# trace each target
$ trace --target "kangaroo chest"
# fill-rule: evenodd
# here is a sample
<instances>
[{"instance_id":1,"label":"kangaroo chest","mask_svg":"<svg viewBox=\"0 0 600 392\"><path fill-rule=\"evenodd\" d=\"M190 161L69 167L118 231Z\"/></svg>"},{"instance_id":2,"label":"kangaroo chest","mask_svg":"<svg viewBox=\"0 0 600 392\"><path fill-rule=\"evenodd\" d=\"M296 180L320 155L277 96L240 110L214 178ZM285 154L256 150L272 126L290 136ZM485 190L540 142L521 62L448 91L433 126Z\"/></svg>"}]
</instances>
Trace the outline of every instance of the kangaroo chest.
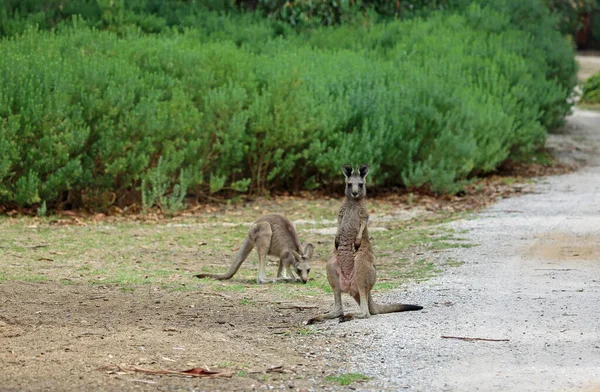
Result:
<instances>
[{"instance_id":1,"label":"kangaroo chest","mask_svg":"<svg viewBox=\"0 0 600 392\"><path fill-rule=\"evenodd\" d=\"M361 204L357 203L346 207L341 220L339 229L339 245L338 249L343 248L348 248L353 250L354 244L359 233L361 222L368 220L368 213L365 207Z\"/></svg>"},{"instance_id":2,"label":"kangaroo chest","mask_svg":"<svg viewBox=\"0 0 600 392\"><path fill-rule=\"evenodd\" d=\"M339 234L339 244L337 250L338 273L340 277L340 284L343 292L356 292L355 269L355 243L360 230L361 222L365 222L368 218L368 212L365 206L361 203L353 203L348 205L343 206L340 212L341 217L340 224L338 228ZM365 229L363 236L368 235Z\"/></svg>"}]
</instances>

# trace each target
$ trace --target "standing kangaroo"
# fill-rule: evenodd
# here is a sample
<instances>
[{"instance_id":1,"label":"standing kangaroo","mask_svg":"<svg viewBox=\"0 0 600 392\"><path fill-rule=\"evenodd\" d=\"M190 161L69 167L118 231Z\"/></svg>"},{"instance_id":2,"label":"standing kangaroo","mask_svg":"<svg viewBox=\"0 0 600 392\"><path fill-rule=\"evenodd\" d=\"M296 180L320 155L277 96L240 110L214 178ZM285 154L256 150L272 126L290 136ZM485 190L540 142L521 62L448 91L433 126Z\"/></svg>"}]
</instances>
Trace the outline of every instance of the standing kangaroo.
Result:
<instances>
[{"instance_id":1,"label":"standing kangaroo","mask_svg":"<svg viewBox=\"0 0 600 392\"><path fill-rule=\"evenodd\" d=\"M421 306L400 304L377 304L372 300L371 291L376 281L376 270L374 264L374 256L371 245L367 225L369 216L365 198L366 194L365 179L369 171L368 165L364 164L359 167L358 174L354 173L354 169L348 165L342 165L342 171L345 177L346 188L344 201L339 209L337 233L335 239L335 248L327 263L327 275L329 283L334 293L334 305L331 311L308 320L308 324L339 317L341 322L357 318L367 318L371 315L423 309ZM350 294L360 306L360 313L349 313L344 316L341 298L342 292Z\"/></svg>"},{"instance_id":2,"label":"standing kangaroo","mask_svg":"<svg viewBox=\"0 0 600 392\"><path fill-rule=\"evenodd\" d=\"M258 251L259 264L257 280L258 284L267 283L265 267L267 255L275 256L280 258L277 278L282 279L296 281L291 266L303 283L307 282L310 269L309 262L312 257L314 248L312 244L308 242L305 246L301 244L293 223L284 217L276 214L270 214L262 217L252 224L249 230L248 235L227 272L223 274L202 273L194 276L201 278L209 277L219 280L230 279L238 270L255 246ZM284 268L291 277L287 278Z\"/></svg>"}]
</instances>

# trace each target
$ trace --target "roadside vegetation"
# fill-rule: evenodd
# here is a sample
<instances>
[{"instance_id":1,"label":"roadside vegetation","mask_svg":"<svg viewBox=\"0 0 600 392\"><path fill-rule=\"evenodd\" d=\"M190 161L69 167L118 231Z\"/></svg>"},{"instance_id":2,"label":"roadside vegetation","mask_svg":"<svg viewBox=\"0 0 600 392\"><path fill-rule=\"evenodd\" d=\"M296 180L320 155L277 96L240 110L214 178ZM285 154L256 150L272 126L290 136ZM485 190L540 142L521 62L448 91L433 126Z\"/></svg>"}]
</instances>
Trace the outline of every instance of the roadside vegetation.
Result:
<instances>
[{"instance_id":1,"label":"roadside vegetation","mask_svg":"<svg viewBox=\"0 0 600 392\"><path fill-rule=\"evenodd\" d=\"M598 110L600 109L600 73L597 73L588 79L583 83L582 91L582 95L580 100L578 104L585 108L589 108L593 109Z\"/></svg>"},{"instance_id":2,"label":"roadside vegetation","mask_svg":"<svg viewBox=\"0 0 600 392\"><path fill-rule=\"evenodd\" d=\"M570 107L567 99L576 82L572 46L558 28L558 19L542 1L510 1L452 2L434 7L415 3L414 12L402 14L384 7L388 2L365 2L363 8L351 7L329 20L299 8L304 2L295 2L272 10L240 11L227 2L141 1L84 1L6 2L0 15L2 31L0 71L0 204L5 208L32 209L42 215L55 210L82 209L107 212L114 206L139 211L155 208L173 212L184 209L186 196L202 200L218 197L256 196L282 191L333 190L339 180L340 164L370 162L375 185L427 190L437 193L459 193L470 178L495 171L506 160L529 160L543 144L548 131L560 126Z\"/></svg>"}]
</instances>

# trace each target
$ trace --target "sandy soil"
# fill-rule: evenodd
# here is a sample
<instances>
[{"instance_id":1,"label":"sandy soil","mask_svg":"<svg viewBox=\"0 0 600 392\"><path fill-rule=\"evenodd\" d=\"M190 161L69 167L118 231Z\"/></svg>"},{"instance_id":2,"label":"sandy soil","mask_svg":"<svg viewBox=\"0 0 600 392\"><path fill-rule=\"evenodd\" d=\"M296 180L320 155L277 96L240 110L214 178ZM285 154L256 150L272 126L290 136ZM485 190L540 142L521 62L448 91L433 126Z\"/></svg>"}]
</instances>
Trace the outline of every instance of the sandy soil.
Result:
<instances>
[{"instance_id":1,"label":"sandy soil","mask_svg":"<svg viewBox=\"0 0 600 392\"><path fill-rule=\"evenodd\" d=\"M1 391L72 390L116 391L141 390L247 390L255 388L281 387L302 389L323 382L322 372L330 373L334 364L315 358L314 349L334 338L298 334L298 327L307 312L288 305L262 301L249 305L241 305L229 295L203 295L196 293L171 293L160 291L124 293L115 288L83 286L67 287L57 284L3 283L0 287L0 338L2 342L0 384ZM233 378L204 379L125 372L115 366L155 369L186 370L191 368L202 367L234 374Z\"/></svg>"}]
</instances>

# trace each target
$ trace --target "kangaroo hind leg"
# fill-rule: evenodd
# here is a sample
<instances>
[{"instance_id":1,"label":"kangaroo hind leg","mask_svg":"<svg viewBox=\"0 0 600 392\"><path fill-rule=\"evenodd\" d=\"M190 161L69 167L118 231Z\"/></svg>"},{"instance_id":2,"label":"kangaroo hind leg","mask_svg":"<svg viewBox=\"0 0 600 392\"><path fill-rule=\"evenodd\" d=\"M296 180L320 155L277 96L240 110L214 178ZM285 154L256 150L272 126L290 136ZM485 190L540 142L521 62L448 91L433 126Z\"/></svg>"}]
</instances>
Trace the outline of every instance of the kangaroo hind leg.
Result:
<instances>
[{"instance_id":1,"label":"kangaroo hind leg","mask_svg":"<svg viewBox=\"0 0 600 392\"><path fill-rule=\"evenodd\" d=\"M271 226L268 222L260 222L253 224L249 231L249 237L257 251L258 255L258 269L257 284L267 283L266 272L266 265L267 257L271 244L271 239L273 234Z\"/></svg>"},{"instance_id":2,"label":"kangaroo hind leg","mask_svg":"<svg viewBox=\"0 0 600 392\"><path fill-rule=\"evenodd\" d=\"M348 321L356 318L357 319L368 318L373 313L370 306L371 298L371 293L376 281L376 271L373 265L372 254L369 252L360 251L355 254L355 286L356 291L352 293L353 296L360 308L360 312L347 314L340 318L340 322Z\"/></svg>"},{"instance_id":3,"label":"kangaroo hind leg","mask_svg":"<svg viewBox=\"0 0 600 392\"><path fill-rule=\"evenodd\" d=\"M343 309L341 297L342 292L340 284L340 277L338 271L338 261L336 252L334 252L327 262L327 268L326 266L328 280L334 294L334 304L332 309L330 312L316 316L308 320L306 324L312 324L329 319L337 318L343 315Z\"/></svg>"},{"instance_id":4,"label":"kangaroo hind leg","mask_svg":"<svg viewBox=\"0 0 600 392\"><path fill-rule=\"evenodd\" d=\"M370 290L367 290L364 285L359 287L359 292L354 297L355 301L359 304L360 312L354 313L347 313L339 317L339 321L340 323L349 321L355 319L362 319L370 317L371 313L369 308Z\"/></svg>"}]
</instances>

